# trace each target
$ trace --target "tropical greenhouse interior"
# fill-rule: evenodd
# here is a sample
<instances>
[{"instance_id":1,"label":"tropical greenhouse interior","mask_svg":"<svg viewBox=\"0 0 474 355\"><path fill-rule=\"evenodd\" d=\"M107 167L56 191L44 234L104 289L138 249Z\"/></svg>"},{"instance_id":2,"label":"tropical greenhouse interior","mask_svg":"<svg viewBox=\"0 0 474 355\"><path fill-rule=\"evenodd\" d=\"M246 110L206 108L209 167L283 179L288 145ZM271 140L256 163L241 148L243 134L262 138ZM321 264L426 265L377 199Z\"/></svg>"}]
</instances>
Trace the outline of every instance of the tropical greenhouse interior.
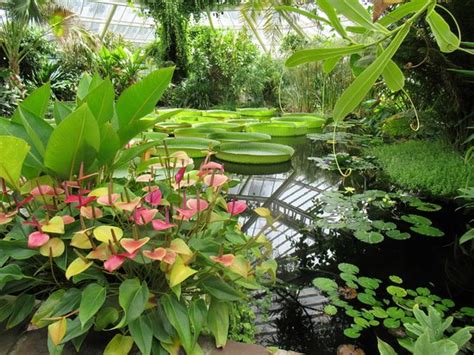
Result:
<instances>
[{"instance_id":1,"label":"tropical greenhouse interior","mask_svg":"<svg viewBox=\"0 0 474 355\"><path fill-rule=\"evenodd\" d=\"M474 75L474 0L0 0L0 355L66 354L145 355L257 354L362 355L449 355L474 353Z\"/></svg>"}]
</instances>

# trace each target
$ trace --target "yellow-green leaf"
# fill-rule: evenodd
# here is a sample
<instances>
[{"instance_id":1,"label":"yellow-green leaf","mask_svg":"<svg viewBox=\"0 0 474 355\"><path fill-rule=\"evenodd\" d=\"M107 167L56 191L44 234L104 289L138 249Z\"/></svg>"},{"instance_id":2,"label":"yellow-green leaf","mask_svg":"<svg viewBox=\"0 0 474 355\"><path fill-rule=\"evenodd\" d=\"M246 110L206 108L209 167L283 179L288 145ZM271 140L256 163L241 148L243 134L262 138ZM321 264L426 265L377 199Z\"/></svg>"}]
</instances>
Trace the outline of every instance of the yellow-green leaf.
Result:
<instances>
[{"instance_id":1,"label":"yellow-green leaf","mask_svg":"<svg viewBox=\"0 0 474 355\"><path fill-rule=\"evenodd\" d=\"M63 219L59 216L54 216L56 217L51 218L48 223L44 224L41 228L44 233L63 234L64 234L64 223Z\"/></svg>"},{"instance_id":2,"label":"yellow-green leaf","mask_svg":"<svg viewBox=\"0 0 474 355\"><path fill-rule=\"evenodd\" d=\"M197 271L188 266L185 265L181 257L178 256L170 272L169 279L170 277L170 286L171 288L175 286L180 284L188 278L196 273Z\"/></svg>"},{"instance_id":3,"label":"yellow-green leaf","mask_svg":"<svg viewBox=\"0 0 474 355\"><path fill-rule=\"evenodd\" d=\"M436 41L442 52L446 53L450 53L458 49L461 43L460 38L452 32L450 28L448 23L444 20L442 16L438 14L434 9L426 18L426 22L427 21L435 37Z\"/></svg>"},{"instance_id":4,"label":"yellow-green leaf","mask_svg":"<svg viewBox=\"0 0 474 355\"><path fill-rule=\"evenodd\" d=\"M59 320L49 325L48 328L49 338L50 336L51 340L55 346L59 345L66 333L67 329L67 321L64 317Z\"/></svg>"},{"instance_id":5,"label":"yellow-green leaf","mask_svg":"<svg viewBox=\"0 0 474 355\"><path fill-rule=\"evenodd\" d=\"M405 77L403 73L396 63L390 60L382 73L383 78L389 89L393 92L399 91L399 90L403 89L405 82Z\"/></svg>"},{"instance_id":6,"label":"yellow-green leaf","mask_svg":"<svg viewBox=\"0 0 474 355\"><path fill-rule=\"evenodd\" d=\"M81 273L88 269L93 263L92 261L88 262L85 262L82 258L78 257L69 265L66 271L65 275L68 280L72 277Z\"/></svg>"},{"instance_id":7,"label":"yellow-green leaf","mask_svg":"<svg viewBox=\"0 0 474 355\"><path fill-rule=\"evenodd\" d=\"M39 249L41 255L48 257L50 256L55 257L61 256L64 252L65 248L65 244L64 243L61 239L57 238L51 238L51 239Z\"/></svg>"},{"instance_id":8,"label":"yellow-green leaf","mask_svg":"<svg viewBox=\"0 0 474 355\"><path fill-rule=\"evenodd\" d=\"M170 245L170 249L176 252L176 253L188 256L190 256L194 253L191 250L184 241L184 240L178 238L171 241Z\"/></svg>"},{"instance_id":9,"label":"yellow-green leaf","mask_svg":"<svg viewBox=\"0 0 474 355\"><path fill-rule=\"evenodd\" d=\"M127 355L130 351L132 349L133 343L133 338L130 336L124 336L120 334L116 334L108 344L104 351L103 355Z\"/></svg>"},{"instance_id":10,"label":"yellow-green leaf","mask_svg":"<svg viewBox=\"0 0 474 355\"><path fill-rule=\"evenodd\" d=\"M271 213L269 209L263 207L259 207L254 209L255 213L260 216L266 218L271 216Z\"/></svg>"},{"instance_id":11,"label":"yellow-green leaf","mask_svg":"<svg viewBox=\"0 0 474 355\"><path fill-rule=\"evenodd\" d=\"M22 169L23 163L30 149L29 145L24 140L10 136L0 136L0 177L4 179L9 185L15 188L18 188L18 184Z\"/></svg>"},{"instance_id":12,"label":"yellow-green leaf","mask_svg":"<svg viewBox=\"0 0 474 355\"><path fill-rule=\"evenodd\" d=\"M115 235L116 241L120 240L123 236L123 230L117 227L109 226L99 226L94 229L93 233L95 238L100 241L104 243L108 243L109 241L114 242L113 236Z\"/></svg>"}]
</instances>

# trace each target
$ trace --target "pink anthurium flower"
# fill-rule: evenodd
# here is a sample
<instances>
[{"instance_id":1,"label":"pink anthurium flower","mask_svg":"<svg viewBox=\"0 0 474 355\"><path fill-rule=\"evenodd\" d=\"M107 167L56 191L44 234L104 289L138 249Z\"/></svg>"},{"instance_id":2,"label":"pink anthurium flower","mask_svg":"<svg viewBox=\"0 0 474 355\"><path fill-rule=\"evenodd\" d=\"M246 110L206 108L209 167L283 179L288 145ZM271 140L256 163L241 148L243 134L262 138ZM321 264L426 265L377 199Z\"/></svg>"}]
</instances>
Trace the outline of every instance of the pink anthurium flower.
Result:
<instances>
[{"instance_id":1,"label":"pink anthurium flower","mask_svg":"<svg viewBox=\"0 0 474 355\"><path fill-rule=\"evenodd\" d=\"M233 200L235 201L229 202L227 204L227 209L229 213L233 216L240 214L246 210L248 206L247 205L245 201L239 200L240 201Z\"/></svg>"},{"instance_id":2,"label":"pink anthurium flower","mask_svg":"<svg viewBox=\"0 0 474 355\"><path fill-rule=\"evenodd\" d=\"M172 265L175 263L177 255L176 252L173 251L168 249L166 252L166 254L163 259L163 262L168 263L166 264Z\"/></svg>"},{"instance_id":3,"label":"pink anthurium flower","mask_svg":"<svg viewBox=\"0 0 474 355\"><path fill-rule=\"evenodd\" d=\"M204 178L204 183L209 186L214 187L219 187L225 184L229 179L226 175L218 174L214 174L212 175L206 175Z\"/></svg>"},{"instance_id":4,"label":"pink anthurium flower","mask_svg":"<svg viewBox=\"0 0 474 355\"><path fill-rule=\"evenodd\" d=\"M102 211L98 208L97 207L89 206L85 207L85 206L80 208L80 214L85 218L90 220L98 218L101 218L103 215Z\"/></svg>"},{"instance_id":5,"label":"pink anthurium flower","mask_svg":"<svg viewBox=\"0 0 474 355\"><path fill-rule=\"evenodd\" d=\"M138 253L138 251L134 251L136 252L130 253L126 252L118 254L119 256L124 257L130 259L134 259Z\"/></svg>"},{"instance_id":6,"label":"pink anthurium flower","mask_svg":"<svg viewBox=\"0 0 474 355\"><path fill-rule=\"evenodd\" d=\"M196 210L191 209L187 209L175 208L176 210L179 214L177 217L177 219L188 220L192 218L198 211Z\"/></svg>"},{"instance_id":7,"label":"pink anthurium flower","mask_svg":"<svg viewBox=\"0 0 474 355\"><path fill-rule=\"evenodd\" d=\"M0 225L6 224L12 221L13 218L12 217L18 212L16 211L12 211L14 212L6 213L1 213L0 211Z\"/></svg>"},{"instance_id":8,"label":"pink anthurium flower","mask_svg":"<svg viewBox=\"0 0 474 355\"><path fill-rule=\"evenodd\" d=\"M64 202L67 203L77 203L79 204L75 207L80 209L82 207L86 206L90 203L96 200L98 198L95 196L85 197L81 195L75 195L71 194L69 195L68 195Z\"/></svg>"},{"instance_id":9,"label":"pink anthurium flower","mask_svg":"<svg viewBox=\"0 0 474 355\"><path fill-rule=\"evenodd\" d=\"M182 167L182 169L181 167L175 176L175 180L178 185L182 180L186 171L186 167Z\"/></svg>"},{"instance_id":10,"label":"pink anthurium flower","mask_svg":"<svg viewBox=\"0 0 474 355\"><path fill-rule=\"evenodd\" d=\"M108 194L106 195L101 196L97 198L97 203L104 206L110 206L114 205L116 201L120 198L120 194L114 193L109 196Z\"/></svg>"},{"instance_id":11,"label":"pink anthurium flower","mask_svg":"<svg viewBox=\"0 0 474 355\"><path fill-rule=\"evenodd\" d=\"M37 248L42 246L48 242L50 238L48 234L40 232L41 231L37 231L32 233L28 236L28 247L31 248Z\"/></svg>"},{"instance_id":12,"label":"pink anthurium flower","mask_svg":"<svg viewBox=\"0 0 474 355\"><path fill-rule=\"evenodd\" d=\"M156 214L158 210L156 209L145 209L147 208L140 207L135 210L134 215L134 220L137 225L145 225L151 222Z\"/></svg>"},{"instance_id":13,"label":"pink anthurium flower","mask_svg":"<svg viewBox=\"0 0 474 355\"><path fill-rule=\"evenodd\" d=\"M108 259L111 253L108 245L106 244L101 244L89 253L86 257L89 259L96 259L104 261Z\"/></svg>"},{"instance_id":14,"label":"pink anthurium flower","mask_svg":"<svg viewBox=\"0 0 474 355\"><path fill-rule=\"evenodd\" d=\"M167 252L165 248L160 247L153 250L154 251L147 250L143 251L143 255L148 258L154 260L158 260L160 261L164 259L167 254Z\"/></svg>"},{"instance_id":15,"label":"pink anthurium flower","mask_svg":"<svg viewBox=\"0 0 474 355\"><path fill-rule=\"evenodd\" d=\"M202 199L189 199L186 203L186 205L189 209L194 210L198 212L205 210L209 205L207 201Z\"/></svg>"},{"instance_id":16,"label":"pink anthurium flower","mask_svg":"<svg viewBox=\"0 0 474 355\"><path fill-rule=\"evenodd\" d=\"M19 209L23 206L27 204L33 200L34 198L35 197L31 195L25 198L21 201L18 201L16 204L16 208Z\"/></svg>"},{"instance_id":17,"label":"pink anthurium flower","mask_svg":"<svg viewBox=\"0 0 474 355\"><path fill-rule=\"evenodd\" d=\"M147 194L144 198L144 200L148 203L153 206L158 206L160 203L162 199L162 194L160 190L159 189L155 189Z\"/></svg>"},{"instance_id":18,"label":"pink anthurium flower","mask_svg":"<svg viewBox=\"0 0 474 355\"><path fill-rule=\"evenodd\" d=\"M176 224L174 224L164 221L156 219L157 220L153 220L152 223L153 229L159 231L166 230L168 229L176 226Z\"/></svg>"},{"instance_id":19,"label":"pink anthurium flower","mask_svg":"<svg viewBox=\"0 0 474 355\"><path fill-rule=\"evenodd\" d=\"M125 261L126 260L126 256L120 255L111 255L104 263L104 267L107 271L112 272L121 267Z\"/></svg>"},{"instance_id":20,"label":"pink anthurium flower","mask_svg":"<svg viewBox=\"0 0 474 355\"><path fill-rule=\"evenodd\" d=\"M60 217L63 219L64 226L65 225L71 224L75 222L75 220L72 216L68 215L64 215Z\"/></svg>"},{"instance_id":21,"label":"pink anthurium flower","mask_svg":"<svg viewBox=\"0 0 474 355\"><path fill-rule=\"evenodd\" d=\"M151 239L147 237L137 240L129 238L124 238L120 240L120 243L123 248L130 254L132 254L137 251L143 246Z\"/></svg>"},{"instance_id":22,"label":"pink anthurium flower","mask_svg":"<svg viewBox=\"0 0 474 355\"><path fill-rule=\"evenodd\" d=\"M54 188L48 185L39 185L31 190L30 194L33 196L39 196L43 195L54 196L59 195L64 193L64 190L60 188Z\"/></svg>"},{"instance_id":23,"label":"pink anthurium flower","mask_svg":"<svg viewBox=\"0 0 474 355\"><path fill-rule=\"evenodd\" d=\"M201 165L200 169L198 173L198 176L204 176L208 174L211 174L213 170L218 170L223 172L224 170L223 164L222 166L221 164L214 162L209 162L202 165Z\"/></svg>"},{"instance_id":24,"label":"pink anthurium flower","mask_svg":"<svg viewBox=\"0 0 474 355\"><path fill-rule=\"evenodd\" d=\"M219 263L227 267L231 266L233 264L235 257L233 254L224 254L226 255L218 256L211 256L210 259L217 263Z\"/></svg>"},{"instance_id":25,"label":"pink anthurium flower","mask_svg":"<svg viewBox=\"0 0 474 355\"><path fill-rule=\"evenodd\" d=\"M128 202L118 202L114 205L118 208L125 211L131 212L137 208L140 203L140 198L138 198Z\"/></svg>"}]
</instances>

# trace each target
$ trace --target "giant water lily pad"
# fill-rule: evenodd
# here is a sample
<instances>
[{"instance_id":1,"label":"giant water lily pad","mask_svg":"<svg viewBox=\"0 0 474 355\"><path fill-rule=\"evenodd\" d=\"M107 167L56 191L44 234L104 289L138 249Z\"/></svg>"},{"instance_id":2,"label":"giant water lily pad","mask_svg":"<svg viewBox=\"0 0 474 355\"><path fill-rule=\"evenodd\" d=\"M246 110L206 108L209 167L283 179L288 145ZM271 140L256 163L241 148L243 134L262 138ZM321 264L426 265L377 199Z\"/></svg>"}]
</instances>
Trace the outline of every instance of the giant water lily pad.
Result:
<instances>
[{"instance_id":1,"label":"giant water lily pad","mask_svg":"<svg viewBox=\"0 0 474 355\"><path fill-rule=\"evenodd\" d=\"M272 108L237 108L237 112L243 116L260 117L270 117L275 115L276 111L276 109Z\"/></svg>"},{"instance_id":2,"label":"giant water lily pad","mask_svg":"<svg viewBox=\"0 0 474 355\"><path fill-rule=\"evenodd\" d=\"M239 132L243 130L244 126L244 125L239 124L235 123L219 122L209 122L205 123L200 123L193 125L193 127L200 128L218 128L223 129L226 131L235 132Z\"/></svg>"},{"instance_id":3,"label":"giant water lily pad","mask_svg":"<svg viewBox=\"0 0 474 355\"><path fill-rule=\"evenodd\" d=\"M225 130L220 128L179 128L181 129L176 129L174 132L175 137L189 137L208 138L209 134L220 133L225 132Z\"/></svg>"},{"instance_id":4,"label":"giant water lily pad","mask_svg":"<svg viewBox=\"0 0 474 355\"><path fill-rule=\"evenodd\" d=\"M185 137L180 138L168 138L163 141L163 144L156 148L154 153L158 155L162 155L171 154L178 151L183 151L187 153L189 157L194 158L206 157L208 150L213 148L220 143L217 141L203 138Z\"/></svg>"},{"instance_id":5,"label":"giant water lily pad","mask_svg":"<svg viewBox=\"0 0 474 355\"><path fill-rule=\"evenodd\" d=\"M203 113L204 116L222 118L229 119L238 118L241 116L240 113L234 111L220 110L208 110Z\"/></svg>"},{"instance_id":6,"label":"giant water lily pad","mask_svg":"<svg viewBox=\"0 0 474 355\"><path fill-rule=\"evenodd\" d=\"M284 145L270 143L254 142L247 142L245 143L224 143L217 147L217 152L216 157L220 160L246 164L272 164L285 162L290 160L294 153L294 149Z\"/></svg>"},{"instance_id":7,"label":"giant water lily pad","mask_svg":"<svg viewBox=\"0 0 474 355\"><path fill-rule=\"evenodd\" d=\"M308 128L319 128L323 126L325 124L326 120L325 118L313 116L284 116L282 117L277 117L272 119L272 121L281 122L290 122L301 125L305 126Z\"/></svg>"},{"instance_id":8,"label":"giant water lily pad","mask_svg":"<svg viewBox=\"0 0 474 355\"><path fill-rule=\"evenodd\" d=\"M222 142L250 142L267 141L271 141L271 136L261 133L239 132L221 132L217 133L213 133L208 136L209 139L213 139Z\"/></svg>"},{"instance_id":9,"label":"giant water lily pad","mask_svg":"<svg viewBox=\"0 0 474 355\"><path fill-rule=\"evenodd\" d=\"M251 124L247 125L246 130L248 132L255 132L268 134L274 137L280 137L299 136L304 135L308 133L307 127L295 124L291 122L270 122L266 123L261 123Z\"/></svg>"}]
</instances>

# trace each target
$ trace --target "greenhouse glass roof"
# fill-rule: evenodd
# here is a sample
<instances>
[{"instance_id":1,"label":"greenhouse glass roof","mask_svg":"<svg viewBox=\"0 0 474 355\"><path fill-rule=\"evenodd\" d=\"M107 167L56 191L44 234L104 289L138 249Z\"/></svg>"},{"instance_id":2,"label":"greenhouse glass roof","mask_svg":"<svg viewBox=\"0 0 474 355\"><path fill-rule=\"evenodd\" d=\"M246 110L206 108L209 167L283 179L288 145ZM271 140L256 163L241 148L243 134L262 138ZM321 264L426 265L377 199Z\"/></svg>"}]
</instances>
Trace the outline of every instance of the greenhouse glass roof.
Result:
<instances>
[{"instance_id":1,"label":"greenhouse glass roof","mask_svg":"<svg viewBox=\"0 0 474 355\"><path fill-rule=\"evenodd\" d=\"M145 44L153 41L155 37L155 24L153 20L142 13L138 7L139 5L132 6L125 0L57 0L59 4L75 13L79 21L85 29L102 36L108 31L122 35L125 39L137 44ZM278 43L278 35L283 35L289 32L292 28L289 23L279 16L273 16L270 22L262 15L257 16L250 20L252 25L245 21L245 17L242 13L240 6L222 11L203 14L196 23L203 25L208 25L216 28L232 30L249 29L254 35L254 41L265 51L272 51ZM323 31L310 20L300 15L294 15L292 19L300 30L308 37ZM5 17L5 12L0 9L0 18ZM0 0L4 4L7 0ZM271 28L270 32L264 29ZM271 35L272 29L275 36ZM253 27L254 31L249 28Z\"/></svg>"}]
</instances>

